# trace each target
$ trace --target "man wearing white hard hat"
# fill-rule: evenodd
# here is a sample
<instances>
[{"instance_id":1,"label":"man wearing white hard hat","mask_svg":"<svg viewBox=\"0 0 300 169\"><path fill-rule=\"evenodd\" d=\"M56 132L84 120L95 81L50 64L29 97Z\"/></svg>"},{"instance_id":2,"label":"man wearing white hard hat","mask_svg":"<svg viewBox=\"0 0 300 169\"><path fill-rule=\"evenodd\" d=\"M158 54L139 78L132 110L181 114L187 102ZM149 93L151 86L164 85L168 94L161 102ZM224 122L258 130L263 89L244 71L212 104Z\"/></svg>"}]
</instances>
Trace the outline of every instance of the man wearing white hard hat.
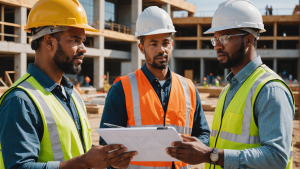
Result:
<instances>
[{"instance_id":1,"label":"man wearing white hard hat","mask_svg":"<svg viewBox=\"0 0 300 169\"><path fill-rule=\"evenodd\" d=\"M120 80L112 86L107 96L104 110L100 126L101 128L108 127L103 124L108 123L126 127L144 127L155 126L160 127L164 126L174 127L179 133L196 137L208 146L209 144L209 128L205 118L198 92L191 80L185 78L172 72L168 66L168 62L172 54L172 44L173 46L172 34L176 32L170 17L164 10L155 6L147 8L139 15L136 26L135 36L140 42L138 46L140 50L145 56L146 63L141 68L130 74L120 78ZM131 162L128 168L141 169L158 168L165 169L169 169L173 168L180 169L186 169L190 168L187 163L179 162ZM106 144L104 139L100 138L100 144Z\"/></svg>"},{"instance_id":2,"label":"man wearing white hard hat","mask_svg":"<svg viewBox=\"0 0 300 169\"><path fill-rule=\"evenodd\" d=\"M275 72L265 65L257 54L256 48L260 33L265 32L261 14L256 6L250 0L229 0L220 4L213 17L212 28L205 32L205 34L215 34L211 40L215 50L217 51L217 57L222 68L230 68L232 72L228 74L227 78L228 84L221 93L216 107L212 126L210 147L206 146L198 140L194 138L183 136L184 142L179 142L173 143L177 148L168 148L167 151L171 156L190 164L206 163L205 168L224 168L228 169L247 168L275 169L292 168L292 135L294 110L294 99L291 91L285 83Z\"/></svg>"}]
</instances>

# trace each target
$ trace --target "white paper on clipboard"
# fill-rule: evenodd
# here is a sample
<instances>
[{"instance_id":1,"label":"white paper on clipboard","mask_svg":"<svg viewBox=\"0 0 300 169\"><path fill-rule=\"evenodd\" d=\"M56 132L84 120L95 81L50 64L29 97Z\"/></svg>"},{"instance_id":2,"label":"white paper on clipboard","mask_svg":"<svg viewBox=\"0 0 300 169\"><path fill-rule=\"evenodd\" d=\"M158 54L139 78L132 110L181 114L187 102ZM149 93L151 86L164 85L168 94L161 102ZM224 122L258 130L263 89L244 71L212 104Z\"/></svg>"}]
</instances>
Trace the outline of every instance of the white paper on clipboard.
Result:
<instances>
[{"instance_id":1,"label":"white paper on clipboard","mask_svg":"<svg viewBox=\"0 0 300 169\"><path fill-rule=\"evenodd\" d=\"M108 145L113 144L121 144L128 148L128 151L137 151L139 154L133 157L132 161L179 161L176 159L171 157L167 154L165 149L168 147L172 147L170 143L177 141L182 141L181 137L180 137L175 128L169 126L167 129L159 130L155 127L145 127L141 128L101 128L96 130L106 142Z\"/></svg>"}]
</instances>

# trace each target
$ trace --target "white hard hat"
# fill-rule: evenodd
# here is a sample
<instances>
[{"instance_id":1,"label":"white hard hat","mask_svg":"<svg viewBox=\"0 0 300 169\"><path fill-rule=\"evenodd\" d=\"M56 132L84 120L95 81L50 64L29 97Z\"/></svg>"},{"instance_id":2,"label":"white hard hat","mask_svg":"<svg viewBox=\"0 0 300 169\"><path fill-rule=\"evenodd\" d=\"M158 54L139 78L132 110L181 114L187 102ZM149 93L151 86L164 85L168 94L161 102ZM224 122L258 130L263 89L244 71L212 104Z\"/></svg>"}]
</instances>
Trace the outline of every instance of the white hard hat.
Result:
<instances>
[{"instance_id":1,"label":"white hard hat","mask_svg":"<svg viewBox=\"0 0 300 169\"><path fill-rule=\"evenodd\" d=\"M169 15L166 11L156 6L151 6L147 8L139 15L136 24L135 38L137 38L141 36L166 33L175 33L176 31L170 16Z\"/></svg>"},{"instance_id":2,"label":"white hard hat","mask_svg":"<svg viewBox=\"0 0 300 169\"><path fill-rule=\"evenodd\" d=\"M256 6L251 1L247 0L227 0L220 4L213 17L212 25L210 29L203 33L205 34L209 34L214 33L218 31L229 29L240 29L248 32L254 34L254 37L255 36L259 37L259 33L265 32L262 16L260 12ZM254 30L254 32L249 32L249 28L254 29L254 28L259 30L256 34Z\"/></svg>"}]
</instances>

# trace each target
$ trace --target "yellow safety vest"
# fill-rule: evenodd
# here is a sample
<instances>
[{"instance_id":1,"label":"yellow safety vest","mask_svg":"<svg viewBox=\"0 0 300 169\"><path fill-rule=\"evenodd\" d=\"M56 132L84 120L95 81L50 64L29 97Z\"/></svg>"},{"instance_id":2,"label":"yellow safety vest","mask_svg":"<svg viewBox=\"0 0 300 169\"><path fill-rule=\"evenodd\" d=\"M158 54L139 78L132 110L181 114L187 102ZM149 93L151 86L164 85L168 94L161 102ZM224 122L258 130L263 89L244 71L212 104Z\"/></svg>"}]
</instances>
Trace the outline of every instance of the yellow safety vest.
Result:
<instances>
[{"instance_id":1,"label":"yellow safety vest","mask_svg":"<svg viewBox=\"0 0 300 169\"><path fill-rule=\"evenodd\" d=\"M51 92L47 92L38 82L34 77L27 73L11 86L7 92L1 97L0 102L0 106L5 97L8 93L14 89L19 88L24 90L31 98L35 103L41 115L43 121L44 131L43 137L40 144L40 151L38 159L38 162L58 161L62 162L83 154L91 148L91 130L88 119L86 113L86 109L83 101L80 96L78 92L74 89L71 96L76 106L79 116L82 128L83 143L80 138L80 135L72 118L60 103ZM0 145L0 169L4 169L4 163L2 154L1 149L1 142Z\"/></svg>"},{"instance_id":2,"label":"yellow safety vest","mask_svg":"<svg viewBox=\"0 0 300 169\"><path fill-rule=\"evenodd\" d=\"M253 113L255 100L263 86L267 83L271 81L276 81L280 82L286 86L291 93L292 97L293 97L292 91L290 89L280 77L273 71L265 65L261 65L253 72L240 88L231 101L223 116L222 113L224 104L227 93L230 88L228 84L223 90L219 97L213 120L211 136L210 143L211 148L225 149L240 150L261 147L258 128L255 122ZM214 166L214 165L207 163L204 168L209 169L209 168L213 169L222 169L219 165ZM287 168L292 169L292 147Z\"/></svg>"}]
</instances>

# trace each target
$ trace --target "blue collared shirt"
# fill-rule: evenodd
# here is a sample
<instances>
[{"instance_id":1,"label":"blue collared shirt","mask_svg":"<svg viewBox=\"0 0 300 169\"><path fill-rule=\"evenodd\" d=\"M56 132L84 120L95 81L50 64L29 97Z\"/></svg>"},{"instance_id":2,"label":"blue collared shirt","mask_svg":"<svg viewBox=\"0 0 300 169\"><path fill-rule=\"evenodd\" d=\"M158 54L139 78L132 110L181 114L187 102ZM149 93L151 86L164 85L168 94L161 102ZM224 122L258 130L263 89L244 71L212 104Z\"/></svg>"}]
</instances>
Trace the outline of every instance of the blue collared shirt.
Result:
<instances>
[{"instance_id":1,"label":"blue collared shirt","mask_svg":"<svg viewBox=\"0 0 300 169\"><path fill-rule=\"evenodd\" d=\"M265 169L269 168L276 169L281 169L286 168L289 159L290 149L292 141L292 136L294 111L293 99L289 91L281 82L271 81L266 84L261 90L256 99L254 106L254 118L259 130L259 134L261 147L250 149L245 149L241 151L237 150L224 150L224 168L229 169L248 168ZM227 77L228 82L231 84L226 97L223 110L223 114L234 96L239 89L256 68L263 64L261 58L257 57L240 71L235 75L231 72Z\"/></svg>"},{"instance_id":2,"label":"blue collared shirt","mask_svg":"<svg viewBox=\"0 0 300 169\"><path fill-rule=\"evenodd\" d=\"M126 107L125 96L121 81L119 81L111 87L109 91L107 96L103 113L100 125L100 128L108 128L102 123L108 123L126 127L127 125L127 120L128 120ZM199 94L195 86L196 96L196 108L194 116L194 121L191 135L196 137L205 144L209 147L210 137L210 130L203 111ZM170 68L168 72L169 77L161 87L158 78L154 77L147 68L145 64L144 64L141 69L151 84L161 102L161 103L166 114L170 94L172 74ZM100 136L100 144L102 145L106 144L104 140Z\"/></svg>"},{"instance_id":3,"label":"blue collared shirt","mask_svg":"<svg viewBox=\"0 0 300 169\"><path fill-rule=\"evenodd\" d=\"M59 169L59 162L55 161L44 163L37 163L40 150L40 143L43 137L44 131L43 122L39 111L34 102L24 90L20 89L15 89L6 96L1 105L0 110L0 140L5 168L34 169ZM61 85L64 86L66 97L62 92L61 86L57 84L48 76L38 68L31 64L30 64L27 72L35 78L47 92L51 92L61 104L73 119L79 132L82 133L81 124L75 104L71 97L73 86L65 77L62 78Z\"/></svg>"}]
</instances>

